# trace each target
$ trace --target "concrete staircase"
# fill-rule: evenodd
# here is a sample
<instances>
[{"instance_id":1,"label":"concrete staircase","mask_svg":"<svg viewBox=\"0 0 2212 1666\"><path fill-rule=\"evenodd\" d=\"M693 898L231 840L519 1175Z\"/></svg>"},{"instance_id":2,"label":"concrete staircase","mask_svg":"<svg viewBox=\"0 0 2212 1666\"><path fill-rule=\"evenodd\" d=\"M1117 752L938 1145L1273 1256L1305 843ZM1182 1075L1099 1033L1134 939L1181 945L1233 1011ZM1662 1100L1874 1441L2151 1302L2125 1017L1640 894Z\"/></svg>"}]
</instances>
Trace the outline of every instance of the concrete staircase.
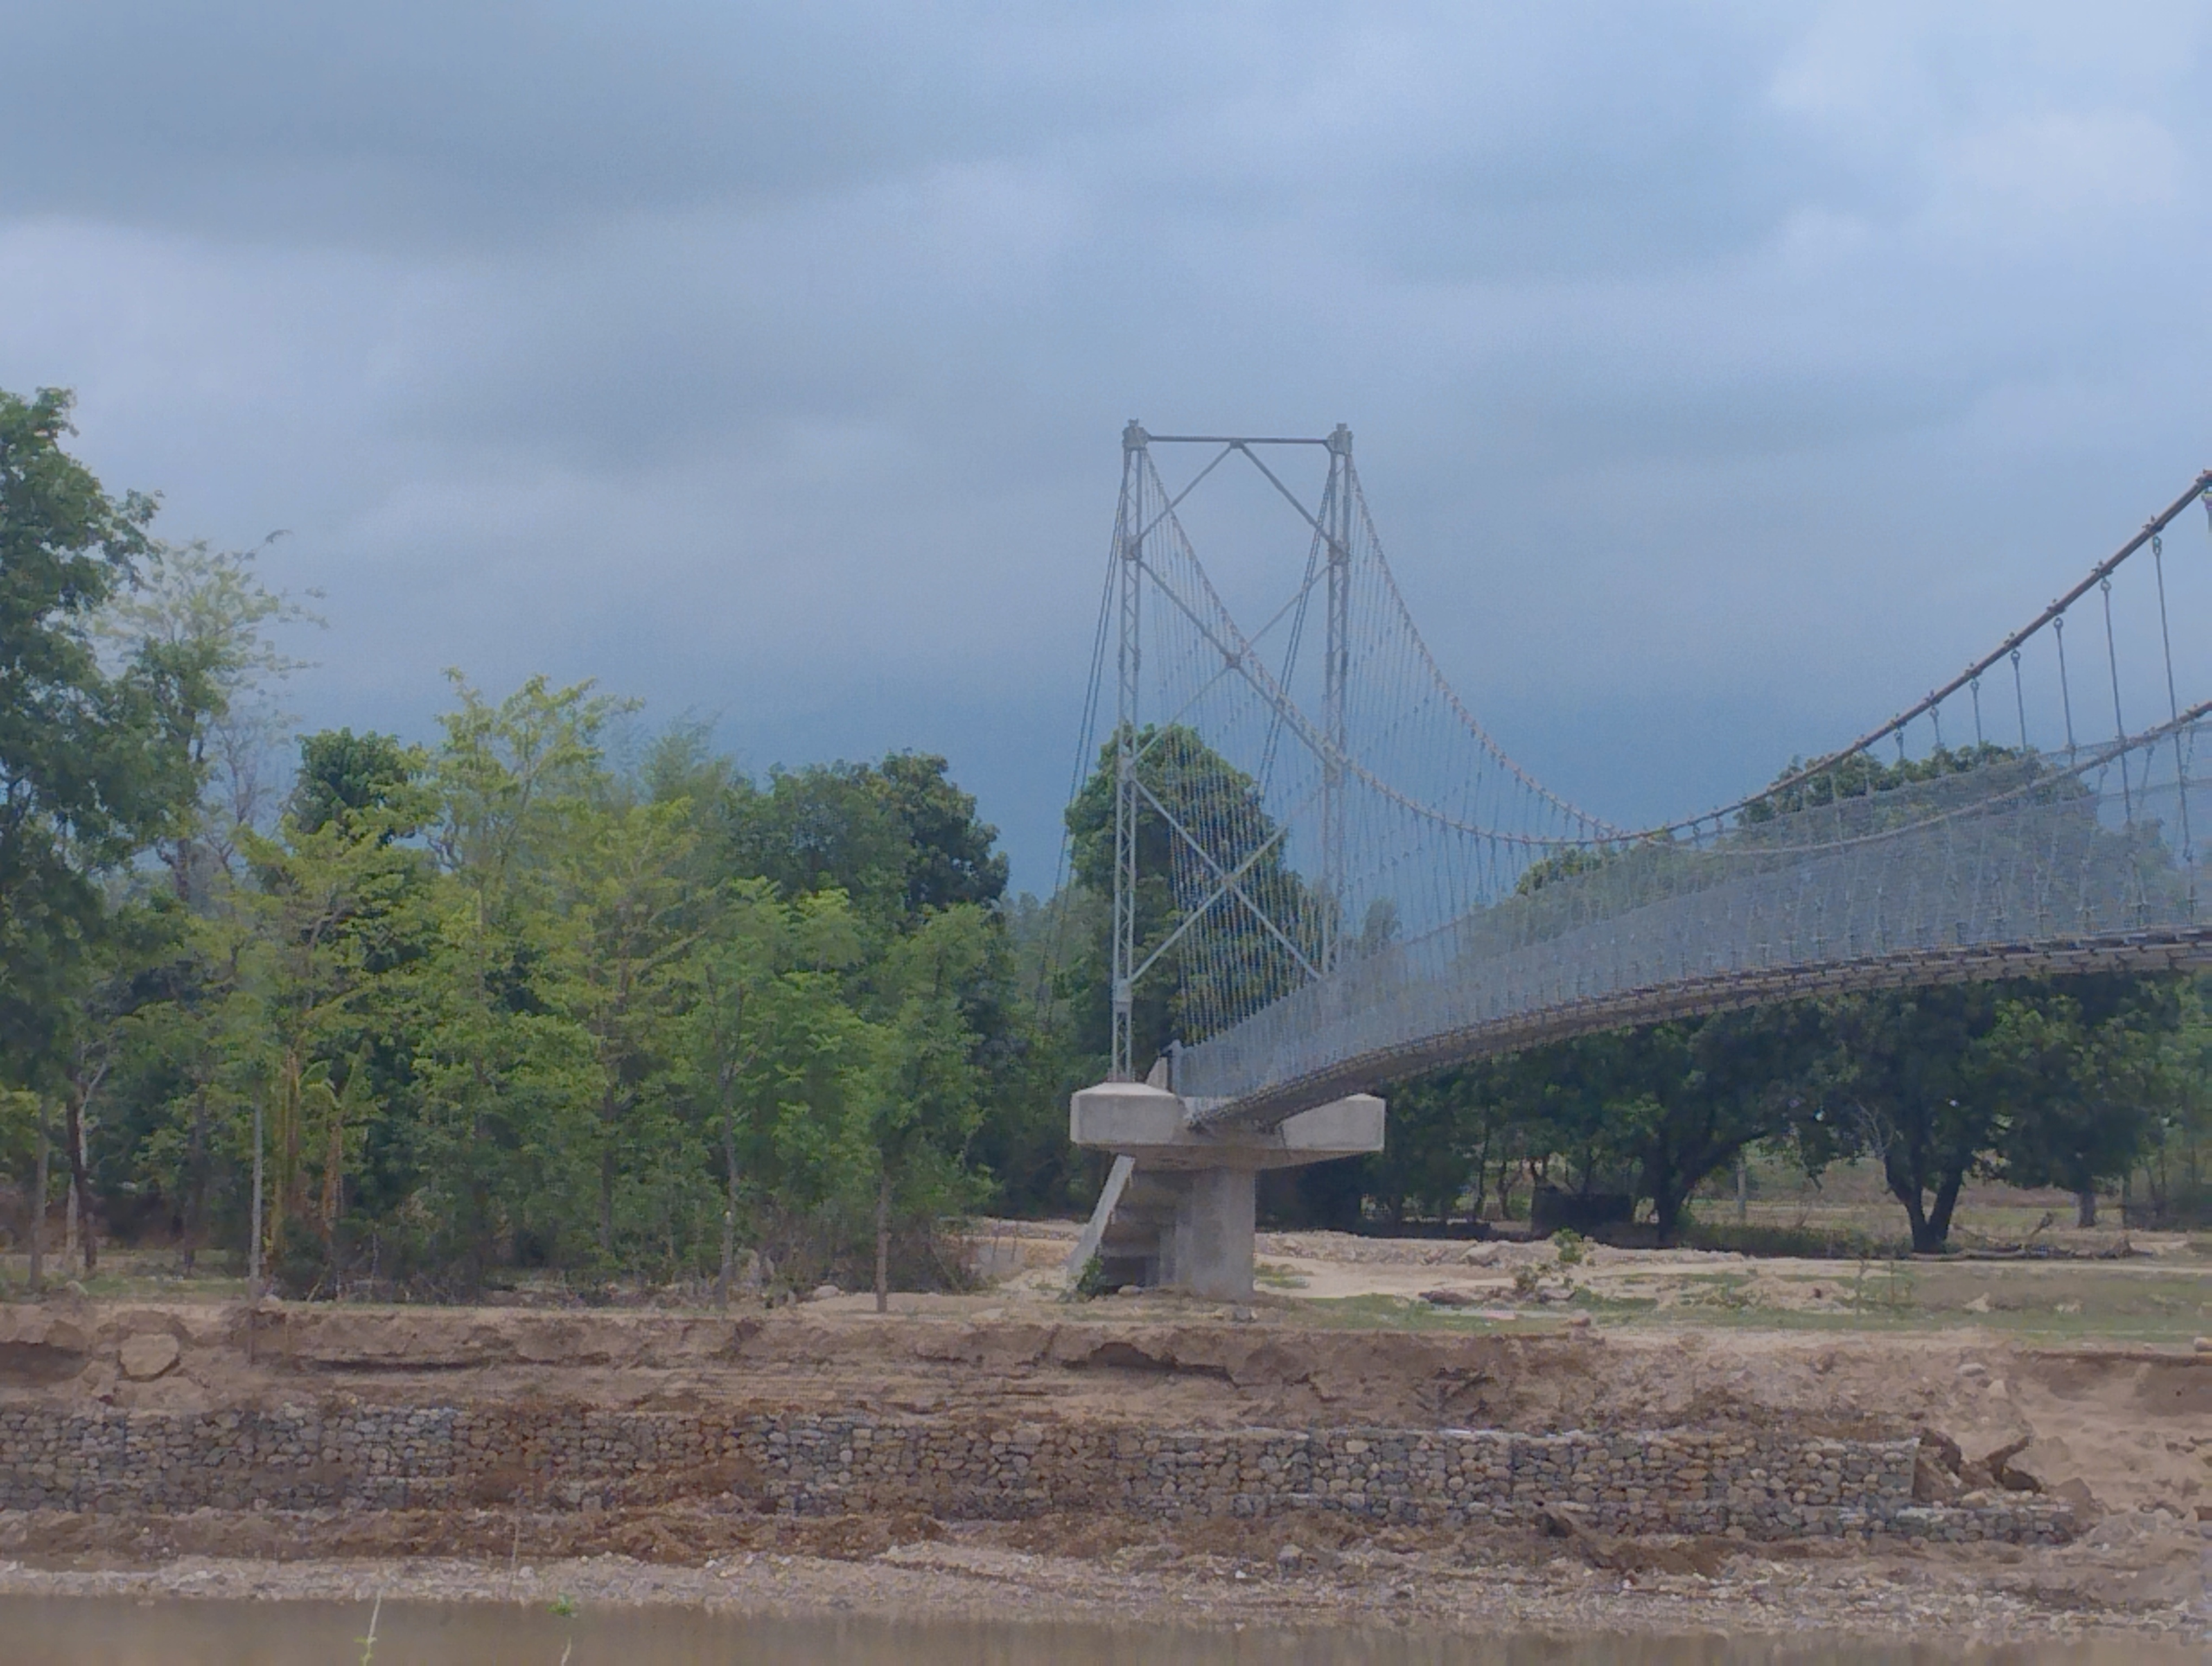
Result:
<instances>
[{"instance_id":1,"label":"concrete staircase","mask_svg":"<svg viewBox=\"0 0 2212 1666\"><path fill-rule=\"evenodd\" d=\"M1103 1231L1096 1251L1102 1258L1105 1281L1110 1289L1130 1284L1151 1288L1164 1281L1170 1237L1174 1231L1184 1189L1176 1183L1186 1177L1152 1174L1133 1170Z\"/></svg>"}]
</instances>

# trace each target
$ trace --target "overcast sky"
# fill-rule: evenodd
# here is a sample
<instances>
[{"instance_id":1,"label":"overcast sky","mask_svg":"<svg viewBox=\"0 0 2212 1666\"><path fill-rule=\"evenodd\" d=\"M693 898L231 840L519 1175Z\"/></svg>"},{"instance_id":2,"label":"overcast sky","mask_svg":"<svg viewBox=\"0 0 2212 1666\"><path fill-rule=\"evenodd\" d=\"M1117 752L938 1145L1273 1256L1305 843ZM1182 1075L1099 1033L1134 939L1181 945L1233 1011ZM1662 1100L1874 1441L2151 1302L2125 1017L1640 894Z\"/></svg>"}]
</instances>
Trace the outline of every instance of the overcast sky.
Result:
<instances>
[{"instance_id":1,"label":"overcast sky","mask_svg":"<svg viewBox=\"0 0 2212 1666\"><path fill-rule=\"evenodd\" d=\"M1435 653L1472 708L1539 775L1615 821L1638 822L1726 798L1899 707L2021 619L2212 462L2212 8L2205 4L1092 5L100 3L0 2L0 387L75 387L82 452L111 485L162 491L166 533L245 545L282 526L271 580L327 593L293 702L309 721L430 734L449 665L495 691L539 669L707 718L750 768L909 747L945 753L1004 831L1020 886L1049 885L1118 474L1120 426L1319 434L1349 422L1376 523ZM1230 496L1215 533L1234 595L1290 585L1305 543L1240 531Z\"/></svg>"}]
</instances>

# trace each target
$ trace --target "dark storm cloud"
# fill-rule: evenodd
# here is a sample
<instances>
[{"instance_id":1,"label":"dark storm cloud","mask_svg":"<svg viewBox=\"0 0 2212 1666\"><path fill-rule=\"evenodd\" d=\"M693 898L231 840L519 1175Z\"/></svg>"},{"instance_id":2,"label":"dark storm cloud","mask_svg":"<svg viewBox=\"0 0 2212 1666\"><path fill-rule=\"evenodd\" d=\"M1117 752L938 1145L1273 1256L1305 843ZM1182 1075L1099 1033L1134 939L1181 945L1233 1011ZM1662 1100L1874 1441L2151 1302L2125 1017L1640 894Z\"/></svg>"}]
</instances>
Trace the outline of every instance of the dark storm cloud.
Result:
<instances>
[{"instance_id":1,"label":"dark storm cloud","mask_svg":"<svg viewBox=\"0 0 2212 1666\"><path fill-rule=\"evenodd\" d=\"M948 752L1010 830L1023 884L1047 883L1123 421L1316 431L1351 420L1382 532L1431 642L1474 705L1541 773L1622 819L1726 794L1903 700L2034 605L2208 458L2206 12L2201 5L2074 8L1467 6L0 5L11 111L0 191L0 386L76 386L86 450L114 483L166 487L172 530L246 542L287 525L278 576L330 592L320 667L297 692L311 718L423 729L451 663L496 686L539 667L710 714L755 763L911 745ZM1304 555L1294 525L1208 521L1224 586L1257 604Z\"/></svg>"},{"instance_id":2,"label":"dark storm cloud","mask_svg":"<svg viewBox=\"0 0 2212 1666\"><path fill-rule=\"evenodd\" d=\"M0 204L237 235L477 246L542 241L606 216L763 204L951 160L1024 150L1054 134L1134 117L1173 94L1177 77L1149 72L1132 33L1083 20L899 5L762 8L724 4L389 3L368 7L94 3L21 9L9 25L11 105L29 144L0 191Z\"/></svg>"}]
</instances>

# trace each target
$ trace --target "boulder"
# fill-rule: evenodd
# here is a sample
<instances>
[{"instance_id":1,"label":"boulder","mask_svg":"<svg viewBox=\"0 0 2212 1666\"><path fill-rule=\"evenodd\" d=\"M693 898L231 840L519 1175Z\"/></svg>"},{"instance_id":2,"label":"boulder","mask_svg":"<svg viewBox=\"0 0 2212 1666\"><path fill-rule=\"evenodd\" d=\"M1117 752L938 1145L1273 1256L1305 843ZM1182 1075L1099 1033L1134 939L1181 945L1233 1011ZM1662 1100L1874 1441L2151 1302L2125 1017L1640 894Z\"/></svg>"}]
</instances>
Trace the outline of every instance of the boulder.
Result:
<instances>
[{"instance_id":1,"label":"boulder","mask_svg":"<svg viewBox=\"0 0 2212 1666\"><path fill-rule=\"evenodd\" d=\"M1956 1442L1938 1431L1925 1429L1919 1432L1912 1494L1917 1504L1954 1504L1965 1488L1960 1479L1965 1456Z\"/></svg>"},{"instance_id":2,"label":"boulder","mask_svg":"<svg viewBox=\"0 0 2212 1666\"><path fill-rule=\"evenodd\" d=\"M178 1365L181 1348L175 1337L164 1332L133 1335L123 1341L118 1353L118 1363L124 1377L133 1381L150 1381L160 1377Z\"/></svg>"},{"instance_id":3,"label":"boulder","mask_svg":"<svg viewBox=\"0 0 2212 1666\"><path fill-rule=\"evenodd\" d=\"M1928 1505L1948 1505L1954 1503L1962 1490L1957 1477L1948 1470L1929 1448L1923 1444L1916 1456L1912 1494L1915 1503Z\"/></svg>"},{"instance_id":4,"label":"boulder","mask_svg":"<svg viewBox=\"0 0 2212 1666\"><path fill-rule=\"evenodd\" d=\"M2025 1469L2013 1465L2012 1462L2032 1444L2033 1437L2030 1435L2021 1437L1996 1449L1981 1461L1995 1484L2007 1491L2040 1493L2044 1489L2041 1479Z\"/></svg>"},{"instance_id":5,"label":"boulder","mask_svg":"<svg viewBox=\"0 0 2212 1666\"><path fill-rule=\"evenodd\" d=\"M2073 1477L2051 1489L2051 1495L2069 1505L2078 1524L2086 1527L2098 1520L2103 1513L2102 1508L2086 1482L2079 1477Z\"/></svg>"}]
</instances>

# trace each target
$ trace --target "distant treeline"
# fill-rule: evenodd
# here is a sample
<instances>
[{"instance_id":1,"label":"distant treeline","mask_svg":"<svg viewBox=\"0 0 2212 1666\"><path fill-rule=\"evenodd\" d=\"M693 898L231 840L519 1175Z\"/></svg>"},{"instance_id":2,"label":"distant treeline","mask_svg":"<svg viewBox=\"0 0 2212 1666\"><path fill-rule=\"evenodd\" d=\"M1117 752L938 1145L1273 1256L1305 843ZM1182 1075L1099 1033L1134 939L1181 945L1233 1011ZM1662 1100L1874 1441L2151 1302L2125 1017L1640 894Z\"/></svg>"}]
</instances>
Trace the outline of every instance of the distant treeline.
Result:
<instances>
[{"instance_id":1,"label":"distant treeline","mask_svg":"<svg viewBox=\"0 0 2212 1666\"><path fill-rule=\"evenodd\" d=\"M295 737L280 701L291 662L276 644L305 611L262 585L254 556L156 539L149 499L111 496L65 450L69 400L0 397L0 1167L13 1183L12 1237L56 1250L53 1212L70 1219L82 1270L118 1240L252 1260L281 1287L301 1293L362 1286L462 1296L525 1271L630 1280L925 1284L954 1278L940 1224L969 1211L1044 1213L1087 1207L1100 1165L1065 1141L1066 1095L1103 1069L1110 796L1096 779L1068 813L1074 855L1067 890L1046 903L1010 897L994 833L939 757L910 754L747 776L687 725L657 729L589 684L485 694L458 677L433 742L341 728ZM1320 1222L1481 1213L1528 1183L1634 1192L1672 1231L1693 1190L1754 1141L1782 1144L1812 1167L1850 1153L1880 1158L1922 1241L1940 1242L1962 1177L1984 1171L2084 1193L2119 1174L2185 1192L2204 1133L2207 1025L2191 983L2100 978L2071 985L1950 989L1779 1008L1575 1043L1400 1086L1385 1154L1304 1176L1274 1198L1286 1218ZM1155 1048L1252 992L1210 988L1170 954L1139 1004L1140 1039ZM1194 735L1146 751L1161 800L1253 788ZM1140 935L1164 938L1170 898L1157 884L1141 899ZM1237 973L1270 990L1285 973L1258 945ZM1257 879L1305 907L1295 873Z\"/></svg>"}]
</instances>

